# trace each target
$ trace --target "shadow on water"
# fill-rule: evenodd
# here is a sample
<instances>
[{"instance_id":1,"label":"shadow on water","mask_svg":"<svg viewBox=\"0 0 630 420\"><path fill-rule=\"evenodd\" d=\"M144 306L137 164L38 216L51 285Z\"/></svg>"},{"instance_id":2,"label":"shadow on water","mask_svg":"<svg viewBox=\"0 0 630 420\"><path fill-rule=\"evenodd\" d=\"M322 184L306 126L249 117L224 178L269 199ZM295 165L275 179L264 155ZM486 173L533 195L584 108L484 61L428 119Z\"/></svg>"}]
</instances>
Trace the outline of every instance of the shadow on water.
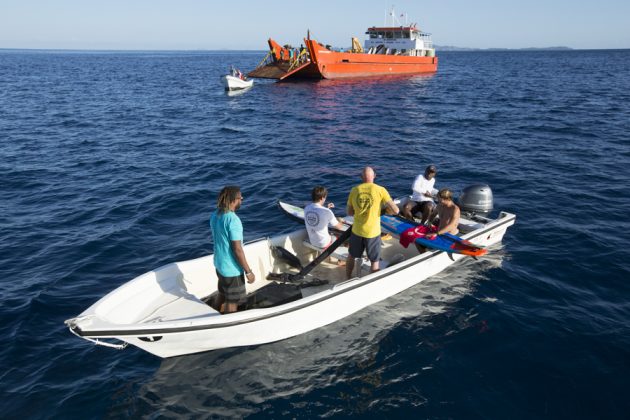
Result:
<instances>
[{"instance_id":1,"label":"shadow on water","mask_svg":"<svg viewBox=\"0 0 630 420\"><path fill-rule=\"evenodd\" d=\"M486 277L485 271L502 266L503 257L500 251L481 261L466 260L410 289L349 317L309 333L278 342L245 348L232 348L163 360L159 370L138 392L135 407L140 414L150 412L159 415L196 415L243 416L271 411L266 414L278 414L276 405L281 400L295 407L293 400L302 401L309 394L326 391L335 393L372 383L372 387L383 386L380 373L400 363L390 349L383 349L399 329L420 329L432 324L432 318L449 310L450 306L470 293L477 281ZM328 402L320 400L316 409L319 415L334 413L339 402L332 398ZM468 329L467 321L459 319L455 328ZM112 415L129 409L121 406L113 408ZM431 367L417 366L419 372ZM367 407L363 406L356 409L358 414ZM417 394L414 398L425 400L423 396ZM413 344L422 349L423 343ZM407 371L417 370L408 365ZM396 382L405 378L391 378ZM417 372L408 376L413 378Z\"/></svg>"}]
</instances>

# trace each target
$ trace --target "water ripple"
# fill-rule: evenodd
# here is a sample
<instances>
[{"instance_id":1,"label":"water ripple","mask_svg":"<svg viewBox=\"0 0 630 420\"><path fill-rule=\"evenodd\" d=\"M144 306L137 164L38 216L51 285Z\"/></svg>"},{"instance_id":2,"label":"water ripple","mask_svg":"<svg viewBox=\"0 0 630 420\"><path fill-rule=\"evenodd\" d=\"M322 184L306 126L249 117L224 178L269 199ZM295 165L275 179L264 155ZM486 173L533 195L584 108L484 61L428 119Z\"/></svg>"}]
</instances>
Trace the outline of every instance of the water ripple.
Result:
<instances>
[{"instance_id":1,"label":"water ripple","mask_svg":"<svg viewBox=\"0 0 630 420\"><path fill-rule=\"evenodd\" d=\"M240 96L224 95L219 78L230 64L249 70L262 58L259 52L219 53L20 52L0 51L0 251L2 339L0 381L4 417L254 417L337 416L503 418L519 413L525 418L623 418L630 408L625 397L630 339L627 279L630 275L627 255L629 195L630 79L627 72L628 51L441 53L439 72L433 76L275 84L264 80ZM394 195L408 194L412 180L430 162L439 166L437 186L456 190L481 181L493 187L496 208L518 213L517 223L485 260L464 262L416 287L318 331L268 345L223 350L160 361L134 348L119 352L89 345L66 332L62 323L128 279L168 262L198 257L212 251L207 222L221 186L241 184L246 201L240 212L247 241L296 228L275 208L277 198L305 204L313 184L325 184L340 209L364 164L375 166L378 181Z\"/></svg>"}]
</instances>

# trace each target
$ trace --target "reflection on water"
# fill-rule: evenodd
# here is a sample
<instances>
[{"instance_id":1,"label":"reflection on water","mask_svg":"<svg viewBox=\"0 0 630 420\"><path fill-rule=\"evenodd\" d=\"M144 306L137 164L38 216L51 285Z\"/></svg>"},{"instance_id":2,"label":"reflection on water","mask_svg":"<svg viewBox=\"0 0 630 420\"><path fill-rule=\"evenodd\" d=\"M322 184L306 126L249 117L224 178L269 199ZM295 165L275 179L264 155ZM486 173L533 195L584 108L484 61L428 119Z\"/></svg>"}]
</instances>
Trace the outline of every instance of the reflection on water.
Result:
<instances>
[{"instance_id":1,"label":"reflection on water","mask_svg":"<svg viewBox=\"0 0 630 420\"><path fill-rule=\"evenodd\" d=\"M139 410L161 415L199 414L225 416L242 416L265 411L269 406L265 402L287 399L301 399L306 394L327 388L344 387L344 383L356 381L373 386L384 386L389 380L379 373L398 364L395 349L382 350L383 346L389 346L398 334L397 330L420 329L430 325L434 316L448 310L449 306L470 292L476 281L483 279L489 269L500 267L503 259L501 251L494 250L490 257L479 261L470 259L462 260L447 270L406 291L326 327L289 339L269 344L244 348L232 348L164 360L152 379L138 392ZM450 328L467 329L474 314L468 314L451 322ZM417 392L404 397L420 403L425 399ZM408 376L395 378L396 382L419 374L407 366ZM322 411L334 413L335 407L325 407L326 401L319 400ZM418 343L419 349L435 350L430 342ZM420 372L431 369L431 365L418 366ZM386 360L377 361L383 350L387 355ZM292 404L295 409L300 403Z\"/></svg>"},{"instance_id":2,"label":"reflection on water","mask_svg":"<svg viewBox=\"0 0 630 420\"><path fill-rule=\"evenodd\" d=\"M391 84L398 89L401 84L409 83L410 84L422 84L434 78L437 74L431 73L427 74L405 75L393 75L366 77L358 78L336 79L331 80L327 79L319 80L316 81L318 87L329 89L332 87L355 86L357 85L366 86L384 85ZM295 83L301 83L304 81L295 81Z\"/></svg>"},{"instance_id":3,"label":"reflection on water","mask_svg":"<svg viewBox=\"0 0 630 420\"><path fill-rule=\"evenodd\" d=\"M253 85L243 89L233 90L226 90L226 95L231 97L238 96L242 95L247 92L253 88Z\"/></svg>"}]
</instances>

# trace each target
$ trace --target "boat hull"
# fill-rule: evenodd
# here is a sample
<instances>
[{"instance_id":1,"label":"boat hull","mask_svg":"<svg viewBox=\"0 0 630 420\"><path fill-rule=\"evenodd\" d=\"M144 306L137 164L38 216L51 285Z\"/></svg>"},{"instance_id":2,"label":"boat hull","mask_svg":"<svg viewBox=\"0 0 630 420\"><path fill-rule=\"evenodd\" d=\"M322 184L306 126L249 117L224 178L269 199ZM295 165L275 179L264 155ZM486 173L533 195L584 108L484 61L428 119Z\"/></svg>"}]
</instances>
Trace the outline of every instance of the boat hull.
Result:
<instances>
[{"instance_id":1,"label":"boat hull","mask_svg":"<svg viewBox=\"0 0 630 420\"><path fill-rule=\"evenodd\" d=\"M316 67L321 78L328 79L337 79L392 75L430 74L437 72L438 62L438 57L372 54L345 52L337 52L329 50L314 40L305 40L312 62Z\"/></svg>"},{"instance_id":2,"label":"boat hull","mask_svg":"<svg viewBox=\"0 0 630 420\"><path fill-rule=\"evenodd\" d=\"M231 91L236 90L240 90L249 88L253 86L253 80L244 80L230 75L226 75L222 77L222 81L225 88L225 90Z\"/></svg>"},{"instance_id":3,"label":"boat hull","mask_svg":"<svg viewBox=\"0 0 630 420\"><path fill-rule=\"evenodd\" d=\"M302 297L291 302L269 307L248 310L222 316L201 300L216 291L217 281L211 255L194 260L170 264L145 274L121 286L97 302L76 318L65 321L74 334L100 344L105 340L115 339L131 344L160 357L169 357L230 347L264 344L298 335L332 323L371 305L403 291L438 273L466 256L434 250L420 254L414 250L402 248L394 239L384 247L385 259L405 253L403 261L371 274L367 263L361 276L348 280L343 277L344 267L335 268L338 276L331 284L310 288L307 295L302 288ZM257 282L246 285L249 293L272 282L265 280L266 273L286 270L273 259L270 246L282 246L303 257L313 250L303 250L301 245L307 236L305 230L301 229L289 234L245 244L244 250L256 272ZM480 245L488 246L500 242L509 226L515 223L515 216L502 212L498 219L482 224L473 224L470 232L462 237Z\"/></svg>"},{"instance_id":4,"label":"boat hull","mask_svg":"<svg viewBox=\"0 0 630 420\"><path fill-rule=\"evenodd\" d=\"M231 325L224 326L210 325L186 332L163 334L160 342L148 342L129 337L119 338L158 356L165 358L179 355L232 347L264 344L289 338L320 328L344 318L354 313L403 291L438 273L454 262L445 253L430 260L427 255L427 262L423 264L421 271L402 265L393 271L383 273L370 279L357 279L324 295L312 302L300 302L305 305L301 307L287 307L286 312L280 311ZM456 262L461 258L455 257Z\"/></svg>"}]
</instances>

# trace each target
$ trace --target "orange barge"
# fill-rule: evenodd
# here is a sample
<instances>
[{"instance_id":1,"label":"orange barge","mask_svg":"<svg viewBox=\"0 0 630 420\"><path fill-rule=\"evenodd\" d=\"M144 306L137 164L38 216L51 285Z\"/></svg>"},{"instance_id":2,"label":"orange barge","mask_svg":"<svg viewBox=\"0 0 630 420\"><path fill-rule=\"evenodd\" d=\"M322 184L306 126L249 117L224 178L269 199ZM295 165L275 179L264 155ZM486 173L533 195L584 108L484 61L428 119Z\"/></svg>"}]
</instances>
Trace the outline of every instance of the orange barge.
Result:
<instances>
[{"instance_id":1,"label":"orange barge","mask_svg":"<svg viewBox=\"0 0 630 420\"><path fill-rule=\"evenodd\" d=\"M292 79L337 79L389 75L433 73L437 71L438 59L435 54L430 35L421 31L413 25L396 27L371 27L366 31L367 38L362 47L356 38L352 38L352 48L346 51L340 51L324 45L308 37L304 39L306 47L295 49L288 46L281 46L271 39L268 40L270 51L258 67L248 74L249 77L268 78L281 80Z\"/></svg>"}]
</instances>

